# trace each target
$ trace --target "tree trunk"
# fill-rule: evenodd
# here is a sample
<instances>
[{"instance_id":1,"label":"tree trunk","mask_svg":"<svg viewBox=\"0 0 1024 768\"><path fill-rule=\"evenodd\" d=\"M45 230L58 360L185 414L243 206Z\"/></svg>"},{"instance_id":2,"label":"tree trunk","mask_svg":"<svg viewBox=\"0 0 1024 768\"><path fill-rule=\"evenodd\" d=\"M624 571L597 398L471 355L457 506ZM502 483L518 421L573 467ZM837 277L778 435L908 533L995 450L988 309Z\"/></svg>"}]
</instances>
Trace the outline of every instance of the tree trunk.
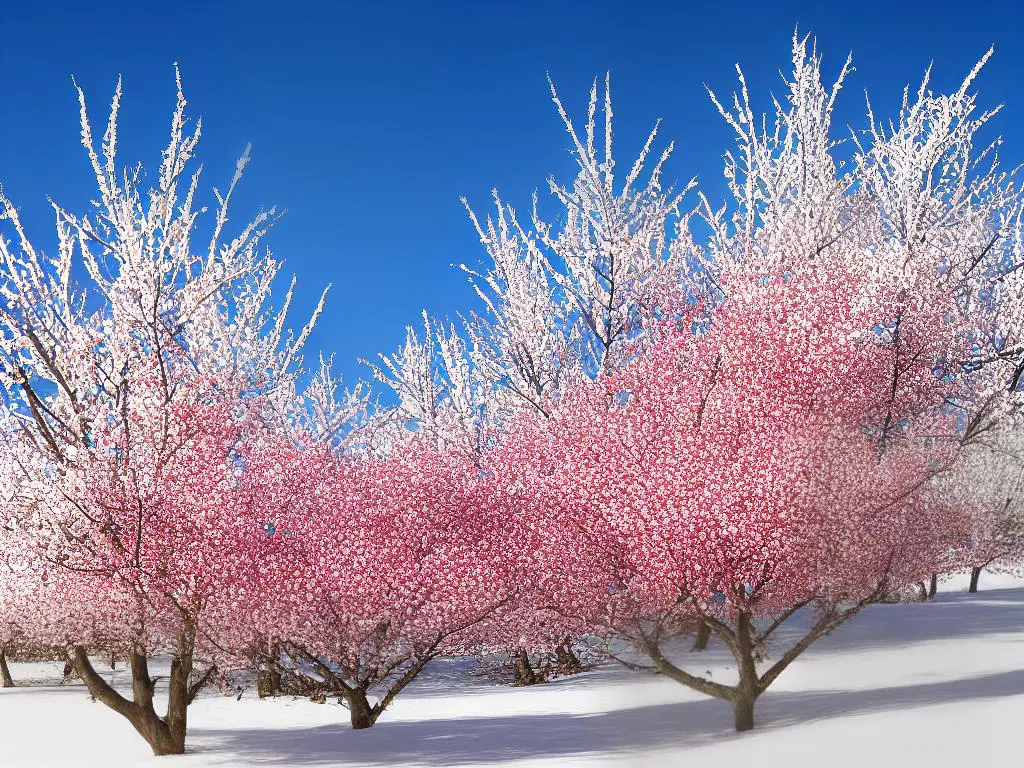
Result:
<instances>
[{"instance_id":1,"label":"tree trunk","mask_svg":"<svg viewBox=\"0 0 1024 768\"><path fill-rule=\"evenodd\" d=\"M690 650L693 651L703 651L707 646L711 633L711 627L706 621L701 620L697 628L697 631L694 643Z\"/></svg>"},{"instance_id":2,"label":"tree trunk","mask_svg":"<svg viewBox=\"0 0 1024 768\"><path fill-rule=\"evenodd\" d=\"M572 649L571 638L567 637L555 650L556 658L556 671L558 675L570 675L579 673L584 669L583 665Z\"/></svg>"},{"instance_id":3,"label":"tree trunk","mask_svg":"<svg viewBox=\"0 0 1024 768\"><path fill-rule=\"evenodd\" d=\"M971 568L971 574L969 588L969 593L976 593L978 590L978 584L980 576L982 572L982 566L976 566Z\"/></svg>"},{"instance_id":4,"label":"tree trunk","mask_svg":"<svg viewBox=\"0 0 1024 768\"><path fill-rule=\"evenodd\" d=\"M272 697L279 694L281 689L281 673L273 669L268 670L257 670L257 693L260 698Z\"/></svg>"},{"instance_id":5,"label":"tree trunk","mask_svg":"<svg viewBox=\"0 0 1024 768\"><path fill-rule=\"evenodd\" d=\"M736 646L734 654L738 664L739 680L732 697L735 727L737 733L754 729L754 706L759 693L759 681L754 656L752 622L749 614L741 610L737 616Z\"/></svg>"},{"instance_id":6,"label":"tree trunk","mask_svg":"<svg viewBox=\"0 0 1024 768\"><path fill-rule=\"evenodd\" d=\"M96 699L127 719L150 746L155 756L184 754L187 728L187 708L196 692L189 686L192 664L194 634L186 629L179 643L179 653L172 660L169 683L167 715L161 718L153 707L154 681L149 674L148 661L143 651L134 651L128 656L132 679L132 699L128 700L114 689L96 672L83 647L77 646L74 650L74 666L90 692Z\"/></svg>"},{"instance_id":7,"label":"tree trunk","mask_svg":"<svg viewBox=\"0 0 1024 768\"><path fill-rule=\"evenodd\" d=\"M930 580L928 592L928 598L931 599L935 597L937 592L937 586L938 574L933 573Z\"/></svg>"},{"instance_id":8,"label":"tree trunk","mask_svg":"<svg viewBox=\"0 0 1024 768\"><path fill-rule=\"evenodd\" d=\"M156 713L152 711L141 718L141 724L133 722L136 729L149 743L155 756L164 756L185 754L185 729L184 722L179 721L173 728L166 720L160 718Z\"/></svg>"},{"instance_id":9,"label":"tree trunk","mask_svg":"<svg viewBox=\"0 0 1024 768\"><path fill-rule=\"evenodd\" d=\"M732 709L733 721L736 727L737 732L749 731L754 730L754 702L758 700L753 696L749 696L737 695L732 701Z\"/></svg>"},{"instance_id":10,"label":"tree trunk","mask_svg":"<svg viewBox=\"0 0 1024 768\"><path fill-rule=\"evenodd\" d=\"M189 689L189 685L193 664L192 638L184 639L179 644L179 654L172 659L167 712L165 721L176 751L167 754L184 754L187 729L187 710L193 696ZM180 646L187 642L187 652L183 651Z\"/></svg>"},{"instance_id":11,"label":"tree trunk","mask_svg":"<svg viewBox=\"0 0 1024 768\"><path fill-rule=\"evenodd\" d=\"M515 686L529 686L541 681L533 669L531 665L527 651L521 648L516 657L515 673Z\"/></svg>"},{"instance_id":12,"label":"tree trunk","mask_svg":"<svg viewBox=\"0 0 1024 768\"><path fill-rule=\"evenodd\" d=\"M5 688L9 688L16 687L10 672L6 655L6 649L0 647L0 687Z\"/></svg>"},{"instance_id":13,"label":"tree trunk","mask_svg":"<svg viewBox=\"0 0 1024 768\"><path fill-rule=\"evenodd\" d=\"M744 732L754 729L754 708L756 700L755 696L738 693L733 700L735 730L738 732Z\"/></svg>"},{"instance_id":14,"label":"tree trunk","mask_svg":"<svg viewBox=\"0 0 1024 768\"><path fill-rule=\"evenodd\" d=\"M374 712L369 702L365 692L359 689L352 689L344 693L345 698L350 710L351 725L353 729L364 729L372 727L375 723L377 717Z\"/></svg>"}]
</instances>

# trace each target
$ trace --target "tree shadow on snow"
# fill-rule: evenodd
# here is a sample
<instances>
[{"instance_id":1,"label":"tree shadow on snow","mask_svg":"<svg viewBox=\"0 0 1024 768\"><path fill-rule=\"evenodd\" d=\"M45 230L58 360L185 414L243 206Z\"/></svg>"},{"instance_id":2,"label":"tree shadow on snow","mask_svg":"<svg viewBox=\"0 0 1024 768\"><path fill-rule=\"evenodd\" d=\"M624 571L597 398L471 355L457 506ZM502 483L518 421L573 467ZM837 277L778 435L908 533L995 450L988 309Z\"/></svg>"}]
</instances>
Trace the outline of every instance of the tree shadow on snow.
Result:
<instances>
[{"instance_id":1,"label":"tree shadow on snow","mask_svg":"<svg viewBox=\"0 0 1024 768\"><path fill-rule=\"evenodd\" d=\"M359 765L395 765L456 766L471 763L556 757L569 758L598 753L619 753L624 756L641 749L695 746L740 737L731 730L731 710L725 702L709 699L681 703L639 707L592 715L549 714L382 723L366 731L352 731L344 724L305 729L193 730L203 752L225 750L253 765L278 766L328 766L349 762ZM831 718L951 702L1024 695L1024 670L943 682L857 691L765 694L756 711L758 728L762 730Z\"/></svg>"}]
</instances>

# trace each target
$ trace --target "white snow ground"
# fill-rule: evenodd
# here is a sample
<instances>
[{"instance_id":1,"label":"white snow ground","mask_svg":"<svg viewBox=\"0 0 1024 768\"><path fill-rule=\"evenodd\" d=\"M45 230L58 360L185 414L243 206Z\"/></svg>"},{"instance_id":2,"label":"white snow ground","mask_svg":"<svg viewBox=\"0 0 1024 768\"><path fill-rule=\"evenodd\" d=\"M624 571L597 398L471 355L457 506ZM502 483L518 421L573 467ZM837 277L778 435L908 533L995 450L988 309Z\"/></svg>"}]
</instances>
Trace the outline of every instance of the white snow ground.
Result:
<instances>
[{"instance_id":1,"label":"white snow ground","mask_svg":"<svg viewBox=\"0 0 1024 768\"><path fill-rule=\"evenodd\" d=\"M89 698L81 684L56 687L58 664L12 664L12 674L27 686L0 691L0 765L4 768L123 768L135 766L202 768L337 766L678 766L687 765L854 768L892 766L1008 766L1024 764L1020 727L1024 726L1024 587L1008 577L982 576L982 592L972 595L946 590L935 602L872 607L811 649L783 675L757 705L755 732L735 735L728 706L692 692L674 682L608 665L588 673L529 689L502 688L470 673L466 662L442 662L398 698L376 727L366 731L351 732L341 706L291 699L259 701L249 691L239 700L209 692L190 708L189 753L182 757L154 758L125 720ZM714 648L687 657L716 678L729 676L729 658ZM963 580L957 578L944 589L963 589ZM128 681L119 669L114 684Z\"/></svg>"}]
</instances>

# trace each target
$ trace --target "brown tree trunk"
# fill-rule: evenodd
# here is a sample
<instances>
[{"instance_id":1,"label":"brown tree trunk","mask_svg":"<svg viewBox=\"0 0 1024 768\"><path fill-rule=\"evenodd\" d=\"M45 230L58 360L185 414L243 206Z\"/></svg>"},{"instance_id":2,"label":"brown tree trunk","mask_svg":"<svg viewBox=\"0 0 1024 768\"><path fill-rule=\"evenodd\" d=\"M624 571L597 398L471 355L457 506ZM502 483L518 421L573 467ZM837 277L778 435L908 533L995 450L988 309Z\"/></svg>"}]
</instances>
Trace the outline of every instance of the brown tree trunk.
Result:
<instances>
[{"instance_id":1,"label":"brown tree trunk","mask_svg":"<svg viewBox=\"0 0 1024 768\"><path fill-rule=\"evenodd\" d=\"M754 708L757 697L738 694L733 700L735 730L738 732L744 732L754 729Z\"/></svg>"},{"instance_id":2,"label":"brown tree trunk","mask_svg":"<svg viewBox=\"0 0 1024 768\"><path fill-rule=\"evenodd\" d=\"M521 648L519 652L516 656L515 671L515 686L528 686L540 682L539 677L532 668L527 651Z\"/></svg>"},{"instance_id":3,"label":"brown tree trunk","mask_svg":"<svg viewBox=\"0 0 1024 768\"><path fill-rule=\"evenodd\" d=\"M935 597L937 592L937 582L938 576L934 572L931 576L929 585L928 594L928 598L931 599Z\"/></svg>"},{"instance_id":4,"label":"brown tree trunk","mask_svg":"<svg viewBox=\"0 0 1024 768\"><path fill-rule=\"evenodd\" d=\"M572 648L571 638L567 637L562 643L558 645L555 651L556 657L556 671L558 675L569 675L576 674L583 671L584 667Z\"/></svg>"},{"instance_id":5,"label":"brown tree trunk","mask_svg":"<svg viewBox=\"0 0 1024 768\"><path fill-rule=\"evenodd\" d=\"M256 661L256 676L257 694L259 698L274 697L281 693L282 687L281 654L281 646L279 642L267 640L263 646L257 645L254 654Z\"/></svg>"},{"instance_id":6,"label":"brown tree trunk","mask_svg":"<svg viewBox=\"0 0 1024 768\"><path fill-rule=\"evenodd\" d=\"M281 684L281 673L273 669L268 670L257 670L257 693L260 698L272 697L280 694Z\"/></svg>"},{"instance_id":7,"label":"brown tree trunk","mask_svg":"<svg viewBox=\"0 0 1024 768\"><path fill-rule=\"evenodd\" d=\"M156 756L184 754L187 729L187 708L198 691L200 685L190 686L194 635L190 630L186 630L180 639L178 653L172 660L169 682L167 714L161 718L153 707L154 681L148 671L148 661L143 651L134 651L128 656L132 679L132 699L128 700L114 689L96 672L83 647L79 646L74 648L74 666L92 695L98 700L126 718L146 741Z\"/></svg>"},{"instance_id":8,"label":"brown tree trunk","mask_svg":"<svg viewBox=\"0 0 1024 768\"><path fill-rule=\"evenodd\" d=\"M377 716L374 712L369 702L365 692L359 689L352 689L344 693L345 698L350 710L351 725L353 729L364 729L372 727L376 723Z\"/></svg>"},{"instance_id":9,"label":"brown tree trunk","mask_svg":"<svg viewBox=\"0 0 1024 768\"><path fill-rule=\"evenodd\" d=\"M709 624L702 619L698 625L695 640L690 650L693 651L703 651L707 646L711 633L711 628Z\"/></svg>"},{"instance_id":10,"label":"brown tree trunk","mask_svg":"<svg viewBox=\"0 0 1024 768\"><path fill-rule=\"evenodd\" d=\"M742 611L737 616L736 646L734 653L738 666L739 679L732 698L735 728L738 733L754 729L754 706L760 692L758 675L754 658L753 645L752 622L749 614Z\"/></svg>"},{"instance_id":11,"label":"brown tree trunk","mask_svg":"<svg viewBox=\"0 0 1024 768\"><path fill-rule=\"evenodd\" d=\"M129 657L132 676L133 698L136 712L128 718L150 745L156 756L184 754L187 719L187 682L191 669L191 649L185 648L188 658L183 662L181 655L172 658L169 683L167 716L161 719L153 707L154 681L148 670L148 660L144 653L134 652Z\"/></svg>"},{"instance_id":12,"label":"brown tree trunk","mask_svg":"<svg viewBox=\"0 0 1024 768\"><path fill-rule=\"evenodd\" d=\"M5 688L9 688L16 687L9 669L5 648L0 648L0 687Z\"/></svg>"},{"instance_id":13,"label":"brown tree trunk","mask_svg":"<svg viewBox=\"0 0 1024 768\"><path fill-rule=\"evenodd\" d=\"M184 753L187 728L187 710L193 696L189 689L189 683L192 672L193 664L192 639L185 640L188 644L187 652L182 652L179 647L179 654L172 659L167 712L165 720L169 734L175 746L175 751L167 754L180 754Z\"/></svg>"},{"instance_id":14,"label":"brown tree trunk","mask_svg":"<svg viewBox=\"0 0 1024 768\"><path fill-rule=\"evenodd\" d=\"M979 579L982 572L982 566L974 566L971 570L969 589L969 593L976 593L978 590Z\"/></svg>"}]
</instances>

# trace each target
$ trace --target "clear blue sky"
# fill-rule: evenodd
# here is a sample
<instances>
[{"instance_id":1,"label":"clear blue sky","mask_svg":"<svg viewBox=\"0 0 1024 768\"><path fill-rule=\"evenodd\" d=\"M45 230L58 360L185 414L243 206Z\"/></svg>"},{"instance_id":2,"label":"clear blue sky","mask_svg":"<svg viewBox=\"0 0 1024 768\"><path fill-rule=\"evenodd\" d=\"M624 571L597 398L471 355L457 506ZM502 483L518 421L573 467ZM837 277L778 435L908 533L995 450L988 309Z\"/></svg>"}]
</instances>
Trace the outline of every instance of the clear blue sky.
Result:
<instances>
[{"instance_id":1,"label":"clear blue sky","mask_svg":"<svg viewBox=\"0 0 1024 768\"><path fill-rule=\"evenodd\" d=\"M289 212L271 235L272 248L300 278L297 323L328 281L335 286L312 346L336 353L347 379L365 373L355 360L393 349L422 307L442 316L472 305L473 295L452 262L476 262L482 253L458 196L485 207L492 185L522 209L550 172L567 179L573 168L544 77L549 71L574 114L581 115L591 79L611 71L621 164L626 163L656 117L663 117L663 134L678 144L667 176L683 181L695 174L712 195L721 193L720 155L731 137L704 94L703 82L728 93L734 84L733 63L741 63L756 96L779 90L794 25L817 35L831 75L851 50L855 66L840 116L860 126L865 87L881 112L896 105L902 87L934 60L936 85L950 88L993 42L998 52L979 83L985 105L1007 103L998 125L1008 142L1004 157L1018 163L1024 158L1024 11L1020 2L758 2L416 3L272 2L72 2L0 3L0 179L41 243L53 243L47 195L81 211L93 192L79 141L72 73L87 91L96 120L103 120L117 74L124 75L122 157L156 167L173 105L173 61L180 62L192 114L205 121L201 154L208 183L226 184L237 156L251 141L254 161L237 199L236 220L262 206L279 205Z\"/></svg>"}]
</instances>

